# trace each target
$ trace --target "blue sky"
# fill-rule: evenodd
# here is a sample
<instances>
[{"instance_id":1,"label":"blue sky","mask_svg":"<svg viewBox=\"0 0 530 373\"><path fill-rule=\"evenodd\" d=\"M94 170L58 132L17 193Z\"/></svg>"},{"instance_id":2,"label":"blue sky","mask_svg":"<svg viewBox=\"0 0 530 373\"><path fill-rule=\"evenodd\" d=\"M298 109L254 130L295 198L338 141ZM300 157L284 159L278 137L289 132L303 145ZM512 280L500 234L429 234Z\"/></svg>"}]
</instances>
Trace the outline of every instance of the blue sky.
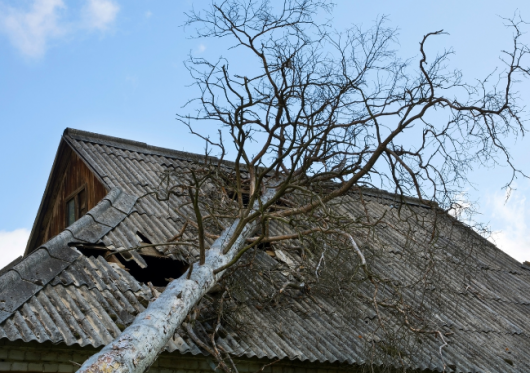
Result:
<instances>
[{"instance_id":1,"label":"blue sky","mask_svg":"<svg viewBox=\"0 0 530 373\"><path fill-rule=\"evenodd\" d=\"M207 1L108 0L0 0L0 125L1 129L0 166L0 267L22 250L36 214L62 131L67 127L75 128L142 141L156 145L194 152L202 152L202 145L174 120L176 115L193 92L188 86L191 81L183 63L189 54L214 58L226 52L226 45L217 41L189 39L192 31L181 27L185 20L184 12L205 7ZM500 64L498 59L501 49L510 47L510 31L503 27L500 16L510 17L517 9L525 19L530 20L530 1L503 1L393 1L339 1L336 8L334 25L339 28L355 23L369 26L376 17L384 14L389 17L388 25L400 28L400 54L405 57L417 56L418 43L425 33L442 29L450 34L439 38L429 48L434 51L452 47L456 53L450 61L471 79L482 77ZM476 186L466 191L478 202L482 221L490 224L498 245L519 260L530 260L530 240L526 233L530 227L530 212L526 203L530 193L530 182L520 179L511 198L506 204L502 187L508 175L506 169L475 170L471 176ZM528 163L530 143L526 138L513 145L513 154L518 165L530 173ZM530 90L522 85L521 94L528 103ZM530 44L530 37L525 36L526 42Z\"/></svg>"}]
</instances>

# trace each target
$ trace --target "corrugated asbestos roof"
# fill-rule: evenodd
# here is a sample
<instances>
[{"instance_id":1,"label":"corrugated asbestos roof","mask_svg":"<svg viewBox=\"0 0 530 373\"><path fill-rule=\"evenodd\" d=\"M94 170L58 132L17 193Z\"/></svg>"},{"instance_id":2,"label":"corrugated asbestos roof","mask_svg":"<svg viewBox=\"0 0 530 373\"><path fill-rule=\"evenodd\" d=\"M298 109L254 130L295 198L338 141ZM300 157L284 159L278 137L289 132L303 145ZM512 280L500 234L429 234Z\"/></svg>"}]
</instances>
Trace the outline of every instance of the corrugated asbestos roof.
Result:
<instances>
[{"instance_id":1,"label":"corrugated asbestos roof","mask_svg":"<svg viewBox=\"0 0 530 373\"><path fill-rule=\"evenodd\" d=\"M158 185L161 173L168 168L184 170L203 158L197 155L158 148L141 143L67 129L63 138L112 190L95 208L62 233L4 272L0 277L0 339L101 346L109 342L142 311L152 296L151 290L114 264L110 264L101 258L86 257L75 249L75 243L101 243L125 248L137 246L136 232L140 231L153 242L165 241L180 229L182 221L167 208L178 201L163 203L145 193ZM442 349L447 371L470 372L529 372L530 365L530 270L479 237L470 241L467 228L447 217L447 225L441 233L437 245L443 246L444 267L439 267L431 287L439 296L422 300L433 309L438 327L446 332L448 345ZM269 279L283 280L282 268L298 258L291 252L283 252L287 259L281 260L256 249L253 268L238 270L232 280L240 286L232 296L237 300L217 343L236 356L298 359L312 361L363 364L369 360L374 343L380 343L373 307L348 296L349 291L367 292L365 288L345 289L345 294L329 295L321 288L308 297L286 297L281 307L262 306L260 300L277 291ZM382 227L379 232L386 255L372 261L375 270L399 281L421 277L425 261L421 249L430 233L414 220L412 226L418 255L406 256L410 243L395 230ZM443 371L443 364L439 352L442 341L433 335L406 342L415 346L415 356L402 356L402 361L396 364L420 370ZM371 216L392 215L395 203L392 196L386 193L367 193L363 207L356 196L345 196L335 207L342 213L356 218L368 207ZM168 350L197 354L202 352L180 329L167 346ZM193 249L180 249L163 253L185 261L199 254ZM388 325L398 330L402 325L391 320L397 316L381 309L382 316L388 318ZM272 224L271 234L285 234L286 229ZM404 296L414 303L417 296L412 287ZM416 203L417 216L424 216L425 208ZM196 327L208 331L212 326L204 322ZM347 270L351 264L341 263Z\"/></svg>"}]
</instances>

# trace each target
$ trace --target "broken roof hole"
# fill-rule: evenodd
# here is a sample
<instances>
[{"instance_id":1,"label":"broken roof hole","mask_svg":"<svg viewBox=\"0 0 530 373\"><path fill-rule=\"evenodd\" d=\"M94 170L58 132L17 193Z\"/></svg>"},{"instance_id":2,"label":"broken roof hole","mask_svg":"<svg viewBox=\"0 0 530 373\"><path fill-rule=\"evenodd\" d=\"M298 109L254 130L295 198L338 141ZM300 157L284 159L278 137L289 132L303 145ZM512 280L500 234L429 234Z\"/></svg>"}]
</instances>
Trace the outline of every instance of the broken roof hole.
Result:
<instances>
[{"instance_id":1,"label":"broken roof hole","mask_svg":"<svg viewBox=\"0 0 530 373\"><path fill-rule=\"evenodd\" d=\"M276 211L291 208L296 206L295 202L291 201L286 198L282 198L277 200L276 200L272 206L270 206L270 211Z\"/></svg>"},{"instance_id":2,"label":"broken roof hole","mask_svg":"<svg viewBox=\"0 0 530 373\"><path fill-rule=\"evenodd\" d=\"M161 287L165 287L172 280L178 278L184 274L189 267L187 263L185 262L161 256L141 255L148 267L142 268L133 260L128 261L121 257L121 254L109 255L105 260L110 263L113 263L125 270L138 281L146 284L150 281L154 286ZM78 245L77 248L82 254L88 257L93 257L106 256L112 252L102 246L95 245L91 246L87 245Z\"/></svg>"},{"instance_id":3,"label":"broken roof hole","mask_svg":"<svg viewBox=\"0 0 530 373\"><path fill-rule=\"evenodd\" d=\"M257 249L260 250L265 251L269 250L273 250L272 246L270 242L259 242L261 243L257 244Z\"/></svg>"},{"instance_id":4,"label":"broken roof hole","mask_svg":"<svg viewBox=\"0 0 530 373\"><path fill-rule=\"evenodd\" d=\"M273 257L277 256L276 255L274 249L271 244L270 242L262 242L256 245L256 247L257 250L264 252L270 256Z\"/></svg>"},{"instance_id":5,"label":"broken roof hole","mask_svg":"<svg viewBox=\"0 0 530 373\"><path fill-rule=\"evenodd\" d=\"M242 202L244 207L248 207L250 199L250 194L247 192L242 192L241 194ZM238 200L238 196L236 191L227 191L228 197L233 200L237 202Z\"/></svg>"},{"instance_id":6,"label":"broken roof hole","mask_svg":"<svg viewBox=\"0 0 530 373\"><path fill-rule=\"evenodd\" d=\"M136 234L138 238L139 238L142 243L151 244L152 244L151 240L148 238L143 234L139 231L137 231Z\"/></svg>"},{"instance_id":7,"label":"broken roof hole","mask_svg":"<svg viewBox=\"0 0 530 373\"><path fill-rule=\"evenodd\" d=\"M125 268L134 278L140 282L145 283L151 282L154 286L161 287L165 287L171 281L183 275L189 267L187 263L178 260L174 260L170 258L141 255L147 264L147 268L141 268L136 262L132 261L126 262L119 259L125 267Z\"/></svg>"}]
</instances>

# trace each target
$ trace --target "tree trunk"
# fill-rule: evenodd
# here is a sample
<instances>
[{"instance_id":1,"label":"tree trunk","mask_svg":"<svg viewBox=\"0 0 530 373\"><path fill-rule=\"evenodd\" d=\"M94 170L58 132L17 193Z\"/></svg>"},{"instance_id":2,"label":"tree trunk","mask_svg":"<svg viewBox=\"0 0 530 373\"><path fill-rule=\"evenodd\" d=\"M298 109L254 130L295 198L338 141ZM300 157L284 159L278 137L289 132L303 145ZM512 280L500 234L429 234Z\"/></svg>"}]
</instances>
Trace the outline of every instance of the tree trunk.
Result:
<instances>
[{"instance_id":1,"label":"tree trunk","mask_svg":"<svg viewBox=\"0 0 530 373\"><path fill-rule=\"evenodd\" d=\"M247 224L229 251L223 255L223 251L231 238L238 223L238 219L216 240L207 252L204 266L196 265L188 279L187 272L178 279L172 281L158 298L149 304L148 308L136 317L133 323L127 328L115 339L100 351L88 359L77 372L81 373L120 372L134 372L143 373L151 366L187 315L199 301L216 283L224 273L224 270L214 275L213 271L229 263L245 244L246 239L252 235L258 223L258 218L251 223ZM272 198L274 191L270 190L262 198L262 202Z\"/></svg>"}]
</instances>

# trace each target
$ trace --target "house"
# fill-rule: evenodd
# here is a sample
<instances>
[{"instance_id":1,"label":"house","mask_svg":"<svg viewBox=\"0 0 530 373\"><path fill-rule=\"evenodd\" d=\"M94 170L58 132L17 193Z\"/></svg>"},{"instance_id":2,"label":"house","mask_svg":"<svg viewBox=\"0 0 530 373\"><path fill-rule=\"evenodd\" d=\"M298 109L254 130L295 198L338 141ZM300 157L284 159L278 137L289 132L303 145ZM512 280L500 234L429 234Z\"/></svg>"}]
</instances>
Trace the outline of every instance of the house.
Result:
<instances>
[{"instance_id":1,"label":"house","mask_svg":"<svg viewBox=\"0 0 530 373\"><path fill-rule=\"evenodd\" d=\"M175 201L164 201L151 193L160 183L160 175L169 169L176 174L203 160L204 156L151 146L144 143L68 129L62 138L24 256L0 270L0 372L74 372L83 361L118 335L172 279L181 276L198 254L195 248L150 246L139 250L115 252L143 244L165 242L179 231L185 222L170 209ZM352 288L334 295L317 286L307 295L290 289L277 303L278 290L269 279L284 277L285 269L298 259L296 252L257 249L253 251L252 266L234 273L231 281L236 284L225 307L232 308L217 334L216 343L233 357L240 372L304 373L382 371L530 372L530 267L518 262L450 216L443 216L445 224L436 241L438 265L428 284L422 284L421 301L440 334L409 333L397 320L402 316L391 310L381 309L379 316L370 304L352 297ZM420 222L410 220L413 236L405 237L388 228L380 233L381 257L371 259L379 272L401 281L420 277L433 258L425 254L431 233ZM149 372L211 372L218 363L183 330L179 328ZM397 196L378 190L367 190L361 197L354 194L341 201L341 208L353 213L367 208L374 217L396 209ZM414 207L419 219L437 207L410 198L400 201ZM197 335L205 337L211 333L215 319L204 317L195 324ZM415 289L412 285L404 290L403 297L417 302ZM384 339L394 334L397 342L414 347L407 350ZM385 334L377 320L383 317L390 332ZM205 299L205 312L213 300ZM413 256L407 253L413 247Z\"/></svg>"}]
</instances>

